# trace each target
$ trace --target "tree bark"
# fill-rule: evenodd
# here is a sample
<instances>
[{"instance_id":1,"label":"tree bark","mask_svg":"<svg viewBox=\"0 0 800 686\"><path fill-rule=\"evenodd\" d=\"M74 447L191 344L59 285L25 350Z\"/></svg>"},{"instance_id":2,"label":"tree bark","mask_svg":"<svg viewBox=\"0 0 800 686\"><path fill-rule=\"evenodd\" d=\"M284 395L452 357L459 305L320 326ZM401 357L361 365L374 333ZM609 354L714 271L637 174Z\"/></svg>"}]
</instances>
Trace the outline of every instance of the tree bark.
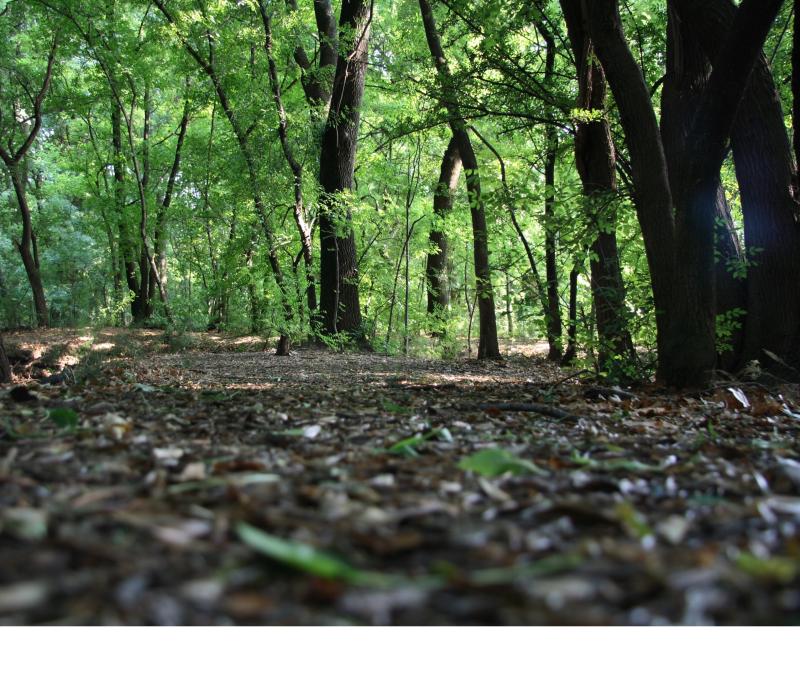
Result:
<instances>
[{"instance_id":1,"label":"tree bark","mask_svg":"<svg viewBox=\"0 0 800 686\"><path fill-rule=\"evenodd\" d=\"M15 244L21 257L30 284L38 327L49 327L49 316L42 282L38 255L30 208L26 195L27 173L25 162L26 156L38 135L43 123L43 103L50 89L58 45L57 33L53 38L41 86L34 95L28 86L22 85L31 100L32 111L31 124L28 130L22 129L22 142L18 146L13 143L14 133L10 134L7 146L0 142L0 156L10 176L15 193L22 223L22 237ZM16 112L11 118L16 124Z\"/></svg>"},{"instance_id":2,"label":"tree bark","mask_svg":"<svg viewBox=\"0 0 800 686\"><path fill-rule=\"evenodd\" d=\"M9 360L6 353L1 333L0 335L0 383L10 383L12 380L12 372Z\"/></svg>"},{"instance_id":3,"label":"tree bark","mask_svg":"<svg viewBox=\"0 0 800 686\"><path fill-rule=\"evenodd\" d=\"M452 136L443 156L438 183L435 189L433 202L434 220L429 233L429 240L432 252L428 255L426 267L427 285L427 312L431 316L446 311L450 302L449 264L448 243L444 223L454 204L454 195L460 175L462 165L456 141Z\"/></svg>"},{"instance_id":4,"label":"tree bark","mask_svg":"<svg viewBox=\"0 0 800 686\"><path fill-rule=\"evenodd\" d=\"M746 316L742 362L758 357L768 366L774 362L762 352L767 349L795 365L800 359L800 290L796 285L797 266L800 262L800 229L797 224L798 206L792 195L796 177L791 146L785 127L781 103L766 57L759 54L737 113L731 136L731 143L744 216L745 243L748 263ZM670 0L683 22L715 68L721 62L722 37L730 32L738 10L730 0L708 0L700 3L687 0Z\"/></svg>"},{"instance_id":5,"label":"tree bark","mask_svg":"<svg viewBox=\"0 0 800 686\"><path fill-rule=\"evenodd\" d=\"M26 193L26 180L24 176L23 166L17 163L8 168L17 201L23 227L21 239L14 242L22 260L31 289L37 324L40 328L49 326L49 315L38 260L33 251L34 236L31 212Z\"/></svg>"},{"instance_id":6,"label":"tree bark","mask_svg":"<svg viewBox=\"0 0 800 686\"><path fill-rule=\"evenodd\" d=\"M309 314L312 322L317 309L316 291L313 268L312 237L311 225L308 220L303 193L303 167L297 160L288 137L288 121L282 98L280 82L273 54L271 20L265 0L257 0L265 35L265 50L268 61L268 70L270 85L279 120L278 133L283 153L292 175L294 197L293 214L300 238L302 255L305 267L306 281L306 295Z\"/></svg>"},{"instance_id":7,"label":"tree bark","mask_svg":"<svg viewBox=\"0 0 800 686\"><path fill-rule=\"evenodd\" d=\"M164 292L168 294L168 272L166 251L167 247L167 216L172 200L175 186L180 169L182 153L190 118L190 105L188 91L186 96L173 159L163 197L157 211L154 229L154 258L162 284ZM150 272L150 294L155 293L158 287L155 280L155 272Z\"/></svg>"},{"instance_id":8,"label":"tree bark","mask_svg":"<svg viewBox=\"0 0 800 686\"><path fill-rule=\"evenodd\" d=\"M577 70L579 92L577 105L578 109L600 114L599 118L581 119L576 124L575 145L576 167L582 182L586 205L589 235L595 236L590 248L591 287L598 338L598 367L614 378L630 375L630 365L635 362L636 355L628 328L625 304L625 292L615 231L617 186L616 179L616 156L608 121L604 114L606 105L606 78L602 66L594 57L594 50L585 28L580 0L561 0Z\"/></svg>"},{"instance_id":9,"label":"tree bark","mask_svg":"<svg viewBox=\"0 0 800 686\"><path fill-rule=\"evenodd\" d=\"M711 72L711 65L689 28L684 26L673 6L668 7L667 49L667 68L662 90L661 107L661 132L673 195L677 205L685 204L692 151L687 149L688 137ZM735 268L743 260L723 188L720 183L717 190L715 229L715 258L714 267L715 289L715 311L717 316L745 310L746 305L746 281L739 276L741 270ZM719 366L733 371L740 357L744 331L737 329L728 343L732 349L719 356Z\"/></svg>"},{"instance_id":10,"label":"tree bark","mask_svg":"<svg viewBox=\"0 0 800 686\"><path fill-rule=\"evenodd\" d=\"M338 57L329 113L323 136L320 158L320 179L323 195L319 211L321 273L320 282L320 309L322 329L325 334L348 333L364 344L358 288L358 270L355 238L350 222L347 194L353 187L361 102L363 95L367 63L368 43L372 19L372 5L364 0L343 0L339 24L340 44L346 44L348 49Z\"/></svg>"},{"instance_id":11,"label":"tree bark","mask_svg":"<svg viewBox=\"0 0 800 686\"><path fill-rule=\"evenodd\" d=\"M714 226L720 170L741 98L768 31L783 0L745 0L740 7L704 92L686 145L693 155L688 175L688 188L685 204L674 205L662 143L646 85L625 41L616 0L583 1L588 13L591 35L617 101L631 154L638 209L644 219L642 226L650 265L656 306L663 311L659 324L659 376L673 385L695 385L706 381L715 363L714 252Z\"/></svg>"},{"instance_id":12,"label":"tree bark","mask_svg":"<svg viewBox=\"0 0 800 686\"><path fill-rule=\"evenodd\" d=\"M558 148L558 132L553 124L545 124L544 206L545 256L548 306L546 320L547 336L549 349L548 360L559 362L563 353L562 342L563 326L561 312L559 289L559 278L557 266L557 246L558 232L555 225L555 176ZM538 27L545 40L546 48L544 81L548 90L552 89L554 79L556 47L552 35L540 24Z\"/></svg>"},{"instance_id":13,"label":"tree bark","mask_svg":"<svg viewBox=\"0 0 800 686\"><path fill-rule=\"evenodd\" d=\"M432 10L428 0L419 0L423 24L429 48L436 67L443 103L448 112L451 132L456 142L465 172L473 229L474 259L479 317L479 340L478 359L500 358L493 289L491 278L485 208L482 197L478 162L467 129L467 125L461 113L447 62L441 44Z\"/></svg>"}]
</instances>

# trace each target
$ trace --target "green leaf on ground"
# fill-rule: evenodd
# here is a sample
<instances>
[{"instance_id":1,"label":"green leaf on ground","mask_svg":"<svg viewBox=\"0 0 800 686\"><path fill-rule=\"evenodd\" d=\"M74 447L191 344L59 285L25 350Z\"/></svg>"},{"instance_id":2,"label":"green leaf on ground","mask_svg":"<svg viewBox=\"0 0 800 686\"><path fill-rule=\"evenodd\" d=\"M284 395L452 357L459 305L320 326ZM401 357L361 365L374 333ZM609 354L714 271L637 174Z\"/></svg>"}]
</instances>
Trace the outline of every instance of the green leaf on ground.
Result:
<instances>
[{"instance_id":1,"label":"green leaf on ground","mask_svg":"<svg viewBox=\"0 0 800 686\"><path fill-rule=\"evenodd\" d=\"M317 550L306 543L290 541L273 536L244 522L240 522L236 527L237 533L244 543L255 550L272 559L299 570L322 578L349 581L356 581L362 573L347 563L331 555Z\"/></svg>"},{"instance_id":2,"label":"green leaf on ground","mask_svg":"<svg viewBox=\"0 0 800 686\"><path fill-rule=\"evenodd\" d=\"M48 416L59 428L66 429L71 429L77 427L79 420L79 415L73 410L69 408L54 408L48 411Z\"/></svg>"},{"instance_id":3,"label":"green leaf on ground","mask_svg":"<svg viewBox=\"0 0 800 686\"><path fill-rule=\"evenodd\" d=\"M507 473L515 475L533 474L546 476L547 472L528 460L521 459L505 449L499 448L487 448L478 451L460 461L459 467L467 471L471 471L485 477L497 477Z\"/></svg>"}]
</instances>

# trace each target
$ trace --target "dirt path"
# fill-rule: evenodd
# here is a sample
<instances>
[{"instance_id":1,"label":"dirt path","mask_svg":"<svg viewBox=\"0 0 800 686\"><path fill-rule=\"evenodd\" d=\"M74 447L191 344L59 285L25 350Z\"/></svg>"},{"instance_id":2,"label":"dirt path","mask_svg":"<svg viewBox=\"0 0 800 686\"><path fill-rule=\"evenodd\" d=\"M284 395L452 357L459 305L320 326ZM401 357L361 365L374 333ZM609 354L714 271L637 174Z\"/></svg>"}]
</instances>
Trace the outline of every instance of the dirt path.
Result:
<instances>
[{"instance_id":1,"label":"dirt path","mask_svg":"<svg viewBox=\"0 0 800 686\"><path fill-rule=\"evenodd\" d=\"M0 623L216 624L265 623L531 624L796 623L800 618L800 492L798 388L732 384L701 395L678 397L647 388L619 394L582 383L538 358L511 356L505 364L431 361L302 350L288 358L275 358L258 340L200 336L187 341L169 340L157 332L52 332L16 371L45 377L80 359L73 383L39 384L23 378L24 389L0 388ZM7 336L9 346L34 349L30 336ZM49 354L49 368L35 364Z\"/></svg>"}]
</instances>

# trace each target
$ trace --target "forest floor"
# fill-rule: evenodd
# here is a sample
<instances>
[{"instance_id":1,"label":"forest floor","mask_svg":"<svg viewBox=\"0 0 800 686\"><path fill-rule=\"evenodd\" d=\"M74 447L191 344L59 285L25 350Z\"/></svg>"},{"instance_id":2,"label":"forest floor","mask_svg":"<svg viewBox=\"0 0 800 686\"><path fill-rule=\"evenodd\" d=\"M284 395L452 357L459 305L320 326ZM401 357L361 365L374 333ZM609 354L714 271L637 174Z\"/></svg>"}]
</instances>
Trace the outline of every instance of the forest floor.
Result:
<instances>
[{"instance_id":1,"label":"forest floor","mask_svg":"<svg viewBox=\"0 0 800 686\"><path fill-rule=\"evenodd\" d=\"M275 357L260 339L202 335L168 337L161 331L105 330L6 334L6 345L16 357L17 385L0 388L0 624L796 624L800 619L800 395L797 387L726 381L707 392L678 396L650 386L615 392L545 362L535 348L513 347L504 362L442 361L300 349L287 358ZM75 379L52 375L72 364Z\"/></svg>"}]
</instances>

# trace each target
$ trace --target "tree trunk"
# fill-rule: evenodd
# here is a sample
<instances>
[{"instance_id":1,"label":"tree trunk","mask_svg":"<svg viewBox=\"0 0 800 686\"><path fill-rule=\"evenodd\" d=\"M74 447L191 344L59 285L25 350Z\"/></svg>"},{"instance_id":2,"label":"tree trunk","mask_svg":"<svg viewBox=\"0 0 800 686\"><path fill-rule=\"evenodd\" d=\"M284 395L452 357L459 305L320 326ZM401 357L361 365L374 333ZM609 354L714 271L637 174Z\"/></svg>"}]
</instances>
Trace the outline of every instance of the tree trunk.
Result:
<instances>
[{"instance_id":1,"label":"tree trunk","mask_svg":"<svg viewBox=\"0 0 800 686\"><path fill-rule=\"evenodd\" d=\"M661 132L669 173L670 183L676 205L686 204L687 183L692 151L687 150L688 137L711 71L710 63L688 28L684 27L674 8L668 8L667 50L667 68L661 97ZM715 311L717 316L731 314L736 310L743 311L746 305L746 285L744 279L736 276L742 271L735 268L742 258L723 187L719 185L717 191L715 230ZM743 340L742 329L737 329L727 343L731 349L720 356L720 366L732 370L740 356Z\"/></svg>"},{"instance_id":2,"label":"tree trunk","mask_svg":"<svg viewBox=\"0 0 800 686\"><path fill-rule=\"evenodd\" d=\"M49 326L49 316L38 261L33 252L34 237L31 212L26 193L26 182L23 169L18 163L9 168L9 173L15 193L22 222L22 233L21 240L14 241L23 263L31 289L37 324L40 328Z\"/></svg>"},{"instance_id":3,"label":"tree trunk","mask_svg":"<svg viewBox=\"0 0 800 686\"><path fill-rule=\"evenodd\" d=\"M554 223L555 207L555 176L558 148L558 133L554 124L546 124L545 129L545 159L544 172L545 194L544 201L545 257L548 305L546 321L549 350L548 359L558 362L562 357L562 337L563 327L561 313L559 290L559 277L557 267L557 230ZM544 80L548 87L552 88L554 76L556 49L554 39L542 26L538 26L546 41L546 51Z\"/></svg>"},{"instance_id":4,"label":"tree trunk","mask_svg":"<svg viewBox=\"0 0 800 686\"><path fill-rule=\"evenodd\" d=\"M569 364L575 359L577 353L577 304L578 282L579 270L581 265L576 264L570 272L569 281L569 294L567 343L567 347L560 361L563 367Z\"/></svg>"},{"instance_id":5,"label":"tree trunk","mask_svg":"<svg viewBox=\"0 0 800 686\"><path fill-rule=\"evenodd\" d=\"M740 100L769 28L782 0L745 0L739 9L706 88L687 142L687 149L693 152L685 204L674 206L662 142L645 82L625 40L616 0L584 1L591 35L617 101L630 152L637 205L650 264L659 333L659 377L674 385L695 385L706 380L715 363L715 322L713 265L714 245L714 226L720 170ZM693 5L687 0L680 0L681 5Z\"/></svg>"},{"instance_id":6,"label":"tree trunk","mask_svg":"<svg viewBox=\"0 0 800 686\"><path fill-rule=\"evenodd\" d=\"M657 345L659 352L659 376L664 379L664 357L671 291L674 226L673 204L667 171L667 166L658 125L650 98L650 94L639 66L631 53L624 35L617 0L583 0L583 8L590 36L617 103L631 161L631 174L635 190L634 201L643 236L652 283L657 327Z\"/></svg>"},{"instance_id":7,"label":"tree trunk","mask_svg":"<svg viewBox=\"0 0 800 686\"><path fill-rule=\"evenodd\" d=\"M358 271L355 238L350 222L347 193L353 186L360 113L367 63L368 42L372 19L372 6L364 0L343 0L339 24L341 44L347 44L348 50L338 58L328 119L323 136L320 160L320 179L323 195L319 212L321 273L320 284L320 306L323 332L327 334L348 333L363 343L363 336L358 286Z\"/></svg>"},{"instance_id":8,"label":"tree trunk","mask_svg":"<svg viewBox=\"0 0 800 686\"><path fill-rule=\"evenodd\" d=\"M589 235L595 236L590 248L591 286L598 337L598 367L614 378L629 376L631 364L635 362L636 355L628 328L625 304L625 292L615 231L617 186L615 172L616 166L615 151L607 118L577 121L575 140L576 167L582 182L586 205ZM584 21L579 0L561 0L576 64L579 90L577 107L582 110L604 113L606 105L606 80L603 68L593 55L593 47L584 27Z\"/></svg>"},{"instance_id":9,"label":"tree trunk","mask_svg":"<svg viewBox=\"0 0 800 686\"><path fill-rule=\"evenodd\" d=\"M120 106L112 96L111 109L113 161L114 175L114 204L119 236L120 256L123 266L128 290L139 295L139 285L137 279L137 266L134 255L135 247L125 217L125 175L124 160L122 148L122 115ZM136 294L131 305L131 313L135 321L141 320L140 298Z\"/></svg>"},{"instance_id":10,"label":"tree trunk","mask_svg":"<svg viewBox=\"0 0 800 686\"><path fill-rule=\"evenodd\" d=\"M766 349L795 364L800 357L800 290L796 286L797 266L800 262L800 232L796 220L798 209L791 192L795 185L795 173L790 142L785 128L782 107L766 57L760 53L739 107L731 136L731 143L744 216L745 242L748 263L745 337L742 361L759 358L767 365L773 361L762 353ZM707 0L701 3L684 0L671 0L674 8L714 66L718 65L724 36L731 31L737 11L731 0Z\"/></svg>"},{"instance_id":11,"label":"tree trunk","mask_svg":"<svg viewBox=\"0 0 800 686\"><path fill-rule=\"evenodd\" d=\"M467 125L461 114L448 66L441 44L431 6L427 0L419 0L423 23L429 48L437 70L443 101L449 115L451 132L458 148L465 172L473 229L474 259L479 317L479 342L478 359L500 358L494 299L489 258L488 237L484 203L482 197L478 162L467 129Z\"/></svg>"},{"instance_id":12,"label":"tree trunk","mask_svg":"<svg viewBox=\"0 0 800 686\"><path fill-rule=\"evenodd\" d=\"M727 153L727 147L738 118L738 109L767 35L782 4L782 0L745 0L736 12L734 21L715 60L714 67L698 107L687 140L687 150L693 151L687 175L686 197L676 207L676 251L674 267L677 284L684 288L676 293L674 312L678 313L673 330L672 346L680 350L681 359L674 369L677 376L694 377L703 369L712 369L716 359L714 283L714 244L720 170ZM682 6L689 5L688 0L675 0L680 15Z\"/></svg>"},{"instance_id":13,"label":"tree trunk","mask_svg":"<svg viewBox=\"0 0 800 686\"><path fill-rule=\"evenodd\" d=\"M317 308L316 290L313 269L312 238L311 225L308 221L303 193L303 167L297 160L288 137L288 119L283 103L280 82L273 54L271 19L266 7L266 0L257 0L265 34L265 50L268 61L268 70L270 85L279 120L278 133L284 156L292 174L294 197L293 214L300 238L302 255L305 267L306 281L306 294L309 316L312 322Z\"/></svg>"},{"instance_id":14,"label":"tree trunk","mask_svg":"<svg viewBox=\"0 0 800 686\"><path fill-rule=\"evenodd\" d=\"M0 333L0 383L10 383L12 379L12 372L9 360L7 356L2 337Z\"/></svg>"},{"instance_id":15,"label":"tree trunk","mask_svg":"<svg viewBox=\"0 0 800 686\"><path fill-rule=\"evenodd\" d=\"M439 180L434 192L433 210L435 215L429 234L429 240L432 252L428 255L426 267L427 285L427 311L429 315L436 315L445 312L449 306L450 298L450 289L448 269L448 243L444 224L446 218L453 208L454 196L461 170L461 161L456 140L452 136L442 159Z\"/></svg>"}]
</instances>

